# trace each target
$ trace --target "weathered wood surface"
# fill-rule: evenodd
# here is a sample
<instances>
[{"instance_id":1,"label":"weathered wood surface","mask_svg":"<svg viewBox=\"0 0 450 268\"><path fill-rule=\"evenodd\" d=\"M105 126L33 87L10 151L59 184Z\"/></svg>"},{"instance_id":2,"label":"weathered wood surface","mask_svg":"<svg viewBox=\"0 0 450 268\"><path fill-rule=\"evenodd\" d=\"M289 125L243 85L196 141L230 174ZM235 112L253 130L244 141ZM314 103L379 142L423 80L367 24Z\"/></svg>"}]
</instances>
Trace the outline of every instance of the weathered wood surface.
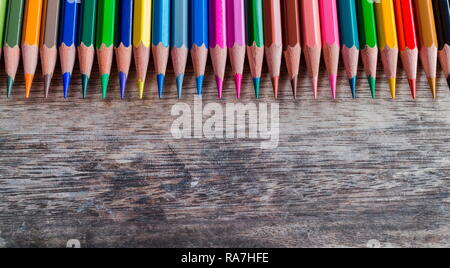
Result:
<instances>
[{"instance_id":1,"label":"weathered wood surface","mask_svg":"<svg viewBox=\"0 0 450 268\"><path fill-rule=\"evenodd\" d=\"M400 71L398 99L392 102L380 69L379 99L372 100L362 71L359 83L359 100L351 100L344 72L340 71L338 100L332 102L323 70L319 101L314 101L303 66L299 89L300 100L294 101L284 72L280 103L280 146L272 150L260 150L260 140L193 139L175 140L169 131L174 118L170 113L171 107L177 102L171 69L164 101L157 99L154 76L150 75L151 93L147 91L145 101L138 101L134 73L130 79L127 101L120 101L115 75L107 101L100 100L100 84L92 85L88 100L81 100L80 83L75 78L69 101L63 100L60 74L56 74L50 100L43 100L42 79L36 78L31 100L24 100L23 80L19 73L13 97L6 100L3 86L0 105L0 247L64 247L69 239L78 239L83 247L351 247L379 246L426 247L450 246L450 93L443 78L439 80L438 100L432 100L422 69L419 81L418 101L411 101L404 74ZM209 67L203 104L217 101L211 71ZM191 70L187 76L183 102L192 104L195 90ZM243 103L255 102L251 82L247 75L243 92ZM264 78L262 102L274 102L268 77ZM232 79L228 76L224 104L228 101L235 102ZM5 81L2 68L0 81Z\"/></svg>"}]
</instances>

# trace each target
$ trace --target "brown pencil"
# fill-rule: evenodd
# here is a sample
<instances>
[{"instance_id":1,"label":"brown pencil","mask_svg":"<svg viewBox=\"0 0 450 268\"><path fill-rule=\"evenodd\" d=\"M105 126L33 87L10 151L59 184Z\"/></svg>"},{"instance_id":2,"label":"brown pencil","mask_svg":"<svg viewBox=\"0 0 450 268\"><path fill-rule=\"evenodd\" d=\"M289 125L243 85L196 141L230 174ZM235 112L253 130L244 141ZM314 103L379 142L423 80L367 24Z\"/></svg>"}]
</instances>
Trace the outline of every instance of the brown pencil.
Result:
<instances>
[{"instance_id":1,"label":"brown pencil","mask_svg":"<svg viewBox=\"0 0 450 268\"><path fill-rule=\"evenodd\" d=\"M264 8L265 44L265 49L266 57L270 75L272 80L273 87L275 99L279 98L278 97L279 80L283 49L282 33L281 20L281 13L280 0L266 0L263 2Z\"/></svg>"},{"instance_id":2,"label":"brown pencil","mask_svg":"<svg viewBox=\"0 0 450 268\"><path fill-rule=\"evenodd\" d=\"M300 15L299 0L285 0L280 3L282 3L283 41L283 45L284 55L291 83L294 98L297 98L297 86L300 62L301 54L301 47L300 24Z\"/></svg>"}]
</instances>

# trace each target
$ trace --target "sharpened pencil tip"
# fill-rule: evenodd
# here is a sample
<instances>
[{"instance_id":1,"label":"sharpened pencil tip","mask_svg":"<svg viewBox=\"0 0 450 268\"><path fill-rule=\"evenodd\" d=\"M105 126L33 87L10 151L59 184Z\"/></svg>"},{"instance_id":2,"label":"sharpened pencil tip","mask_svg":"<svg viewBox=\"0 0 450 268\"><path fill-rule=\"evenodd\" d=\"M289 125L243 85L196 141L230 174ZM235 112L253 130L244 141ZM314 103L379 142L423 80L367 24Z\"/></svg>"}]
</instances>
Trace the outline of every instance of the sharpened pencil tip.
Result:
<instances>
[{"instance_id":1,"label":"sharpened pencil tip","mask_svg":"<svg viewBox=\"0 0 450 268\"><path fill-rule=\"evenodd\" d=\"M144 95L144 93L145 81L138 80L139 96L140 99L143 99Z\"/></svg>"},{"instance_id":2,"label":"sharpened pencil tip","mask_svg":"<svg viewBox=\"0 0 450 268\"><path fill-rule=\"evenodd\" d=\"M182 75L177 76L176 78L177 94L178 98L180 99L182 95L182 92L184 77L183 73Z\"/></svg>"},{"instance_id":3,"label":"sharpened pencil tip","mask_svg":"<svg viewBox=\"0 0 450 268\"><path fill-rule=\"evenodd\" d=\"M390 78L389 81L389 86L391 94L392 99L396 99L396 78Z\"/></svg>"},{"instance_id":4,"label":"sharpened pencil tip","mask_svg":"<svg viewBox=\"0 0 450 268\"><path fill-rule=\"evenodd\" d=\"M109 81L109 74L104 74L102 75L101 76L102 93L102 99L106 99L107 97L107 92Z\"/></svg>"},{"instance_id":5,"label":"sharpened pencil tip","mask_svg":"<svg viewBox=\"0 0 450 268\"><path fill-rule=\"evenodd\" d=\"M70 86L71 80L71 74L69 73L64 73L63 76L63 85L64 95L64 99L68 99L68 94Z\"/></svg>"},{"instance_id":6,"label":"sharpened pencil tip","mask_svg":"<svg viewBox=\"0 0 450 268\"><path fill-rule=\"evenodd\" d=\"M223 79L217 76L215 76L216 84L218 92L218 98L221 99L222 99L223 95Z\"/></svg>"},{"instance_id":7,"label":"sharpened pencil tip","mask_svg":"<svg viewBox=\"0 0 450 268\"><path fill-rule=\"evenodd\" d=\"M357 85L357 78L355 77L351 77L353 78L349 79L349 83L351 91L352 97L354 99L358 98L357 97L356 87Z\"/></svg>"},{"instance_id":8,"label":"sharpened pencil tip","mask_svg":"<svg viewBox=\"0 0 450 268\"><path fill-rule=\"evenodd\" d=\"M119 76L120 90L120 95L121 99L124 99L125 97L125 93L127 81L127 75L123 72L119 72Z\"/></svg>"},{"instance_id":9,"label":"sharpened pencil tip","mask_svg":"<svg viewBox=\"0 0 450 268\"><path fill-rule=\"evenodd\" d=\"M237 99L240 99L241 97L241 91L243 75L241 74L235 74L234 77L236 92Z\"/></svg>"},{"instance_id":10,"label":"sharpened pencil tip","mask_svg":"<svg viewBox=\"0 0 450 268\"><path fill-rule=\"evenodd\" d=\"M161 100L163 97L164 84L165 80L165 75L162 74L158 74L157 77L158 94L158 95Z\"/></svg>"},{"instance_id":11,"label":"sharpened pencil tip","mask_svg":"<svg viewBox=\"0 0 450 268\"><path fill-rule=\"evenodd\" d=\"M272 83L273 87L274 97L276 99L278 99L279 82L279 77L277 76L272 78Z\"/></svg>"},{"instance_id":12,"label":"sharpened pencil tip","mask_svg":"<svg viewBox=\"0 0 450 268\"><path fill-rule=\"evenodd\" d=\"M261 78L253 78L253 82L255 93L256 100L257 99L261 98L260 97L260 88Z\"/></svg>"},{"instance_id":13,"label":"sharpened pencil tip","mask_svg":"<svg viewBox=\"0 0 450 268\"><path fill-rule=\"evenodd\" d=\"M432 96L434 100L435 99L437 98L436 83L436 78L429 78L428 81L430 88L432 92Z\"/></svg>"},{"instance_id":14,"label":"sharpened pencil tip","mask_svg":"<svg viewBox=\"0 0 450 268\"><path fill-rule=\"evenodd\" d=\"M370 92L371 90L371 95L372 99L376 99L376 78L372 77L373 76L368 76L367 79L369 84Z\"/></svg>"},{"instance_id":15,"label":"sharpened pencil tip","mask_svg":"<svg viewBox=\"0 0 450 268\"><path fill-rule=\"evenodd\" d=\"M313 77L312 80L312 84L314 99L317 99L318 97L318 77Z\"/></svg>"},{"instance_id":16,"label":"sharpened pencil tip","mask_svg":"<svg viewBox=\"0 0 450 268\"><path fill-rule=\"evenodd\" d=\"M295 77L291 80L291 86L293 94L293 98L296 99L297 99L297 93L298 79L299 78Z\"/></svg>"},{"instance_id":17,"label":"sharpened pencil tip","mask_svg":"<svg viewBox=\"0 0 450 268\"><path fill-rule=\"evenodd\" d=\"M337 80L337 76L335 75L330 75L329 77L329 81L332 93L332 98L335 99L336 99L336 92Z\"/></svg>"},{"instance_id":18,"label":"sharpened pencil tip","mask_svg":"<svg viewBox=\"0 0 450 268\"><path fill-rule=\"evenodd\" d=\"M8 76L7 79L7 97L9 98L11 96L12 90L14 83L14 79L12 77Z\"/></svg>"},{"instance_id":19,"label":"sharpened pencil tip","mask_svg":"<svg viewBox=\"0 0 450 268\"><path fill-rule=\"evenodd\" d=\"M48 74L44 75L44 90L45 98L48 98L49 94L50 87L51 85L52 75Z\"/></svg>"},{"instance_id":20,"label":"sharpened pencil tip","mask_svg":"<svg viewBox=\"0 0 450 268\"><path fill-rule=\"evenodd\" d=\"M196 78L196 83L198 96L202 96L203 86L204 76L202 75Z\"/></svg>"},{"instance_id":21,"label":"sharpened pencil tip","mask_svg":"<svg viewBox=\"0 0 450 268\"><path fill-rule=\"evenodd\" d=\"M34 77L34 75L32 74L25 74L25 85L26 91L25 98L29 99L30 95L31 90Z\"/></svg>"},{"instance_id":22,"label":"sharpened pencil tip","mask_svg":"<svg viewBox=\"0 0 450 268\"><path fill-rule=\"evenodd\" d=\"M416 79L408 79L408 83L410 88L412 98L415 99L416 99Z\"/></svg>"},{"instance_id":23,"label":"sharpened pencil tip","mask_svg":"<svg viewBox=\"0 0 450 268\"><path fill-rule=\"evenodd\" d=\"M82 85L82 96L84 100L87 96L87 92L89 83L89 76L83 74L81 75Z\"/></svg>"},{"instance_id":24,"label":"sharpened pencil tip","mask_svg":"<svg viewBox=\"0 0 450 268\"><path fill-rule=\"evenodd\" d=\"M448 76L447 79L447 83L450 89L450 76Z\"/></svg>"}]
</instances>

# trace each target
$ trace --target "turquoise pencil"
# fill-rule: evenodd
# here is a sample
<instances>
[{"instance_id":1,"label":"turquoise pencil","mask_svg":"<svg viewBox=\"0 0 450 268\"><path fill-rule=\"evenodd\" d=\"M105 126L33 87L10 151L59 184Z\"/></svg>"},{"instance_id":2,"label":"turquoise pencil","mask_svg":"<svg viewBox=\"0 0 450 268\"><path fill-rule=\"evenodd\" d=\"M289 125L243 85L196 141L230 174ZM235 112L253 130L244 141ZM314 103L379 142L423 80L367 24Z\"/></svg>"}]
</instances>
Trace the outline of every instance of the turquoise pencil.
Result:
<instances>
[{"instance_id":1,"label":"turquoise pencil","mask_svg":"<svg viewBox=\"0 0 450 268\"><path fill-rule=\"evenodd\" d=\"M159 98L163 97L164 84L167 66L170 50L169 48L170 44L170 0L153 0L153 12L152 45L152 49L156 73L157 77L158 91Z\"/></svg>"},{"instance_id":2,"label":"turquoise pencil","mask_svg":"<svg viewBox=\"0 0 450 268\"><path fill-rule=\"evenodd\" d=\"M182 92L183 83L185 71L188 56L189 38L188 34L189 12L189 2L187 1L172 0L171 5L171 48L172 46L171 54L174 71L176 79L177 92L178 98L181 98Z\"/></svg>"},{"instance_id":3,"label":"turquoise pencil","mask_svg":"<svg viewBox=\"0 0 450 268\"><path fill-rule=\"evenodd\" d=\"M359 55L360 46L359 41L359 37L356 8L355 0L338 0L338 8L339 16L340 32L342 51L342 55L346 71L348 77L353 98L356 98L356 86L357 74Z\"/></svg>"}]
</instances>

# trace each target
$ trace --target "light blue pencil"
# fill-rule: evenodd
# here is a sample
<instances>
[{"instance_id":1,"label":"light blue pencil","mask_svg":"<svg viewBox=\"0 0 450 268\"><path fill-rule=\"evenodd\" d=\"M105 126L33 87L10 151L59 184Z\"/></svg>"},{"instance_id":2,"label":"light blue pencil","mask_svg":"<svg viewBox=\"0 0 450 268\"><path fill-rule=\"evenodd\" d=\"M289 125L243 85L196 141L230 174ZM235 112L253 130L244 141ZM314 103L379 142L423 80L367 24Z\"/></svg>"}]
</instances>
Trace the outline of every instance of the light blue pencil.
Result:
<instances>
[{"instance_id":1,"label":"light blue pencil","mask_svg":"<svg viewBox=\"0 0 450 268\"><path fill-rule=\"evenodd\" d=\"M158 92L159 97L162 98L163 94L164 83L170 50L169 48L170 44L170 25L171 5L170 7L171 1L169 0L153 0L153 14L152 43L153 47L152 48L155 67L156 72L157 76Z\"/></svg>"},{"instance_id":2,"label":"light blue pencil","mask_svg":"<svg viewBox=\"0 0 450 268\"><path fill-rule=\"evenodd\" d=\"M189 0L180 1L178 0L172 0L171 19L172 17L171 30L171 45L172 49L171 53L173 66L176 79L177 90L178 98L181 98L185 70L188 56L189 38L188 26L189 20Z\"/></svg>"}]
</instances>

